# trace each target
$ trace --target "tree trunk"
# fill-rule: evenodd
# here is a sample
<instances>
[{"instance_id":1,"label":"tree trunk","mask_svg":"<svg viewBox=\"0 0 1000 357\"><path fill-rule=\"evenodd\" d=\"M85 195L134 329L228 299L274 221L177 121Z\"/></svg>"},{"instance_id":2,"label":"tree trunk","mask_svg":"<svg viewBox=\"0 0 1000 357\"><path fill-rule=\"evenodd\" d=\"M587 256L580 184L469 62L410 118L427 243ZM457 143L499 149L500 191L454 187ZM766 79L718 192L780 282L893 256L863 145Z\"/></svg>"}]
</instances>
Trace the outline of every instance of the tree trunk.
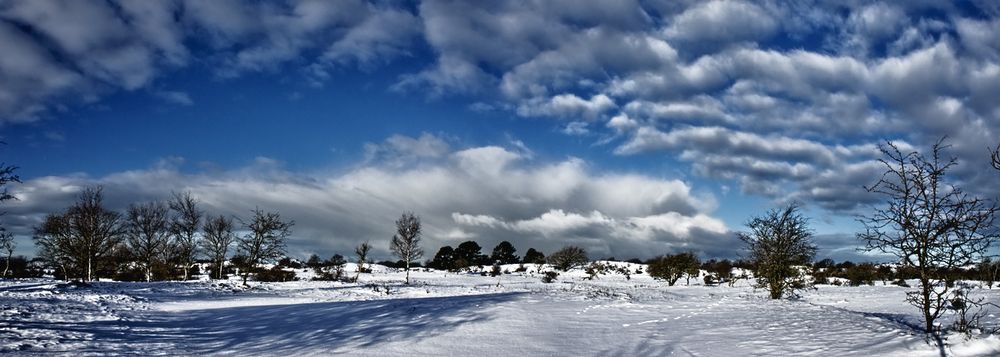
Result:
<instances>
[{"instance_id":1,"label":"tree trunk","mask_svg":"<svg viewBox=\"0 0 1000 357\"><path fill-rule=\"evenodd\" d=\"M12 255L12 253L10 253L6 258L6 263L5 268L3 273L3 277L6 278L8 274L10 266L10 262Z\"/></svg>"},{"instance_id":2,"label":"tree trunk","mask_svg":"<svg viewBox=\"0 0 1000 357\"><path fill-rule=\"evenodd\" d=\"M934 318L931 313L931 305L930 296L932 287L928 278L922 273L921 280L921 292L923 300L921 306L925 321L925 328L927 333L933 333L934 331L933 326Z\"/></svg>"},{"instance_id":3,"label":"tree trunk","mask_svg":"<svg viewBox=\"0 0 1000 357\"><path fill-rule=\"evenodd\" d=\"M93 258L88 255L87 262L87 281L93 281L92 274L92 259Z\"/></svg>"},{"instance_id":4,"label":"tree trunk","mask_svg":"<svg viewBox=\"0 0 1000 357\"><path fill-rule=\"evenodd\" d=\"M408 286L410 282L409 280L410 264L408 260L407 261L405 266L406 274L406 283Z\"/></svg>"},{"instance_id":5,"label":"tree trunk","mask_svg":"<svg viewBox=\"0 0 1000 357\"><path fill-rule=\"evenodd\" d=\"M183 281L187 281L188 279L188 277L189 265L185 264L185 265L183 268Z\"/></svg>"}]
</instances>

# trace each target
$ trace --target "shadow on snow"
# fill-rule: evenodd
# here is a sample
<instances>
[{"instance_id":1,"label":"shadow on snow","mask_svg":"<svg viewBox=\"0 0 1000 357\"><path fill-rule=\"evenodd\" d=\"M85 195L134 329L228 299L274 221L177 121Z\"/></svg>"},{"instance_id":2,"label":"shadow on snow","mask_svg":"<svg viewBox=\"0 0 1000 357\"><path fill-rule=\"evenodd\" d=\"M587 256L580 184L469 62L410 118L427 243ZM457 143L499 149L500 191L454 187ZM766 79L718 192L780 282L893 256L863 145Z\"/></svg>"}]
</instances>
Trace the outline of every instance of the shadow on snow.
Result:
<instances>
[{"instance_id":1,"label":"shadow on snow","mask_svg":"<svg viewBox=\"0 0 1000 357\"><path fill-rule=\"evenodd\" d=\"M522 293L505 293L484 295L335 302L237 307L181 311L155 316L146 321L118 322L104 322L104 324L127 325L125 330L96 326L92 329L95 339L112 343L117 342L139 348L161 346L192 354L242 353L277 353L294 355L298 353L329 353L376 345L384 342L425 338L450 331L461 325L489 320L491 316L483 310L491 305L512 300Z\"/></svg>"}]
</instances>

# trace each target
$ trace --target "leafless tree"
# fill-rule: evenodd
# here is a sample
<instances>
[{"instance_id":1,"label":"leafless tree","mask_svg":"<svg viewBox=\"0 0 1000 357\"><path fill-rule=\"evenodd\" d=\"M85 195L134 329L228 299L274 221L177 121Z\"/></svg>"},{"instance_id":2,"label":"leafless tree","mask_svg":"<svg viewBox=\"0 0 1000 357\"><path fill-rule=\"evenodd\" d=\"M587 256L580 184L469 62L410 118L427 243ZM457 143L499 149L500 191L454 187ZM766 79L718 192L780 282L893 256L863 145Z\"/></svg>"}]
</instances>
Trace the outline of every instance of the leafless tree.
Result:
<instances>
[{"instance_id":1,"label":"leafless tree","mask_svg":"<svg viewBox=\"0 0 1000 357\"><path fill-rule=\"evenodd\" d=\"M125 230L125 241L132 256L143 265L146 281L151 281L153 277L153 270L155 266L161 263L164 253L169 247L171 233L168 229L168 207L161 202L150 202L142 204L132 204L127 208Z\"/></svg>"},{"instance_id":2,"label":"leafless tree","mask_svg":"<svg viewBox=\"0 0 1000 357\"><path fill-rule=\"evenodd\" d=\"M223 266L230 247L234 241L236 236L233 232L233 220L222 215L207 219L203 227L203 238L200 242L201 248L212 261L218 271L217 279L222 279L223 275Z\"/></svg>"},{"instance_id":3,"label":"leafless tree","mask_svg":"<svg viewBox=\"0 0 1000 357\"><path fill-rule=\"evenodd\" d=\"M41 255L52 263L63 268L68 279L70 270L78 277L92 282L97 276L97 271L108 264L114 249L121 243L122 233L122 217L119 213L106 209L103 204L102 187L88 187L80 194L77 202L62 214L49 214L40 226L35 229L35 240L41 251Z\"/></svg>"},{"instance_id":4,"label":"leafless tree","mask_svg":"<svg viewBox=\"0 0 1000 357\"><path fill-rule=\"evenodd\" d=\"M244 285L246 285L249 274L256 269L259 264L279 258L284 255L286 238L291 234L291 228L295 221L284 222L278 213L265 212L257 207L253 212L253 217L248 221L243 223L248 232L238 240L238 248L245 257L245 266L242 272Z\"/></svg>"},{"instance_id":5,"label":"leafless tree","mask_svg":"<svg viewBox=\"0 0 1000 357\"><path fill-rule=\"evenodd\" d=\"M997 170L1000 170L1000 144L998 144L997 148L993 149L991 153L991 163L993 168Z\"/></svg>"},{"instance_id":6,"label":"leafless tree","mask_svg":"<svg viewBox=\"0 0 1000 357\"><path fill-rule=\"evenodd\" d=\"M202 213L197 207L197 200L192 196L190 192L174 193L169 205L170 209L175 213L170 223L170 230L175 239L174 243L174 257L182 267L183 273L183 280L187 280L189 276L189 269L195 264L196 251L198 246L197 241L197 235L201 223Z\"/></svg>"},{"instance_id":7,"label":"leafless tree","mask_svg":"<svg viewBox=\"0 0 1000 357\"><path fill-rule=\"evenodd\" d=\"M771 299L779 299L786 294L793 293L795 289L803 287L805 283L798 266L809 264L815 254L816 248L811 241L812 232L808 227L808 220L799 213L799 206L793 203L783 208L770 210L765 215L751 218L746 224L749 231L737 233L738 237L747 244L749 259L753 264L758 286L767 288Z\"/></svg>"},{"instance_id":8,"label":"leafless tree","mask_svg":"<svg viewBox=\"0 0 1000 357\"><path fill-rule=\"evenodd\" d=\"M947 309L952 286L950 278L942 273L980 261L999 236L993 224L998 207L995 202L972 196L947 181L947 171L957 164L955 158L942 158L943 150L947 148L943 138L933 145L929 157L916 152L904 153L891 142L879 146L884 158L879 160L887 169L877 183L865 189L885 197L885 203L875 207L870 215L859 219L866 229L857 236L865 242L868 250L884 252L896 256L904 266L915 269L919 276L920 284L918 291L907 293L907 301L922 311L927 332L934 332L934 323Z\"/></svg>"},{"instance_id":9,"label":"leafless tree","mask_svg":"<svg viewBox=\"0 0 1000 357\"><path fill-rule=\"evenodd\" d=\"M75 241L72 236L67 215L50 213L45 217L40 225L35 227L33 239L36 245L39 249L39 257L62 271L64 277L68 280L71 272L75 273L80 271L74 263L81 260L78 257L79 250L75 248Z\"/></svg>"},{"instance_id":10,"label":"leafless tree","mask_svg":"<svg viewBox=\"0 0 1000 357\"><path fill-rule=\"evenodd\" d=\"M357 273L354 280L356 281L360 275L360 273L364 271L364 267L369 253L372 246L366 241L355 248L355 252L357 259Z\"/></svg>"},{"instance_id":11,"label":"leafless tree","mask_svg":"<svg viewBox=\"0 0 1000 357\"><path fill-rule=\"evenodd\" d=\"M14 173L19 168L5 163L0 163L0 202L17 198L8 191L8 185L15 182L20 183L20 177ZM10 262L15 246L12 232L7 231L5 227L0 226L0 249L6 252L6 265L4 270L3 277L7 276L9 270ZM7 213L0 211L0 217Z\"/></svg>"},{"instance_id":12,"label":"leafless tree","mask_svg":"<svg viewBox=\"0 0 1000 357\"><path fill-rule=\"evenodd\" d=\"M11 194L8 189L8 185L11 183L21 183L19 176L15 172L18 168L17 166L9 165L5 163L0 163L0 202L17 198ZM1 141L0 144L4 144Z\"/></svg>"},{"instance_id":13,"label":"leafless tree","mask_svg":"<svg viewBox=\"0 0 1000 357\"><path fill-rule=\"evenodd\" d=\"M589 261L586 251L582 248L575 246L567 246L551 254L547 259L548 263L554 265L558 270L568 271L574 268L586 265Z\"/></svg>"},{"instance_id":14,"label":"leafless tree","mask_svg":"<svg viewBox=\"0 0 1000 357\"><path fill-rule=\"evenodd\" d=\"M80 244L79 248L85 261L87 281L92 281L96 279L96 270L105 264L106 259L112 251L121 241L121 214L107 209L103 205L102 187L91 187L84 190L80 195L77 203L67 211L71 231Z\"/></svg>"},{"instance_id":15,"label":"leafless tree","mask_svg":"<svg viewBox=\"0 0 1000 357\"><path fill-rule=\"evenodd\" d=\"M0 251L3 251L5 254L5 266L2 277L6 277L8 274L10 268L10 264L13 253L16 247L15 243L13 239L13 233L1 228L0 229Z\"/></svg>"},{"instance_id":16,"label":"leafless tree","mask_svg":"<svg viewBox=\"0 0 1000 357\"><path fill-rule=\"evenodd\" d=\"M397 231L390 243L390 249L393 254L405 262L406 278L406 285L410 282L409 278L410 264L423 256L423 251L420 246L421 234L421 226L420 219L411 213L403 213L401 217L395 222Z\"/></svg>"}]
</instances>

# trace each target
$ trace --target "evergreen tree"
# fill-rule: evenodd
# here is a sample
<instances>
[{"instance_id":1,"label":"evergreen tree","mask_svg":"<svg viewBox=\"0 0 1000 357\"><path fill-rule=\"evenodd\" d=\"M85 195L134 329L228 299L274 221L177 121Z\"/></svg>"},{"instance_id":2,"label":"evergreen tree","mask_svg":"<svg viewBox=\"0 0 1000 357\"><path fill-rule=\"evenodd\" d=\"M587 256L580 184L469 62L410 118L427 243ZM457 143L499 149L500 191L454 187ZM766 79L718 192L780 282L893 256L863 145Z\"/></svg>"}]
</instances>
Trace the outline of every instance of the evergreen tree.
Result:
<instances>
[{"instance_id":1,"label":"evergreen tree","mask_svg":"<svg viewBox=\"0 0 1000 357\"><path fill-rule=\"evenodd\" d=\"M546 260L545 256L542 252L538 251L533 248L529 248L526 252L523 258L523 263L538 264L544 264Z\"/></svg>"},{"instance_id":2,"label":"evergreen tree","mask_svg":"<svg viewBox=\"0 0 1000 357\"><path fill-rule=\"evenodd\" d=\"M456 258L454 249L450 246L445 246L441 247L432 260L429 266L436 269L445 270L450 270L455 269L455 262Z\"/></svg>"},{"instance_id":3,"label":"evergreen tree","mask_svg":"<svg viewBox=\"0 0 1000 357\"><path fill-rule=\"evenodd\" d=\"M506 241L501 241L493 250L490 259L492 262L502 264L515 264L520 261L519 257L515 254L516 250L510 242Z\"/></svg>"},{"instance_id":4,"label":"evergreen tree","mask_svg":"<svg viewBox=\"0 0 1000 357\"><path fill-rule=\"evenodd\" d=\"M455 268L465 268L470 266L483 265L487 259L485 255L481 254L481 248L477 242L471 240L462 243L454 250L455 264Z\"/></svg>"}]
</instances>

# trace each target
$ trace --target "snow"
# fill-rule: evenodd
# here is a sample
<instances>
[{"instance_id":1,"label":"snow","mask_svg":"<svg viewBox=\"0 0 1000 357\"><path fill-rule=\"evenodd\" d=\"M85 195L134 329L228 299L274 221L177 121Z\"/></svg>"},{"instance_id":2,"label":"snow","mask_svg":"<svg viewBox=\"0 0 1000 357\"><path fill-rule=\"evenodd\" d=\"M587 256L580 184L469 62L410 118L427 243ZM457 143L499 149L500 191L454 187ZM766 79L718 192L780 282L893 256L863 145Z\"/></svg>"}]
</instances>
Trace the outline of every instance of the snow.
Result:
<instances>
[{"instance_id":1,"label":"snow","mask_svg":"<svg viewBox=\"0 0 1000 357\"><path fill-rule=\"evenodd\" d=\"M916 309L902 301L908 289L891 285L853 287L823 285L795 300L771 300L744 280L733 286L703 286L700 279L691 279L691 285L669 286L644 274L621 275L609 274L588 281L582 269L561 274L553 284L541 283L536 265L527 265L529 271L492 277L474 273L456 273L419 269L411 273L412 285L403 284L404 273L378 265L356 283L301 281L281 283L253 283L251 289L243 289L236 280L144 283L98 282L83 287L45 279L0 282L0 354L70 353L84 355L329 355L390 356L405 355L468 356L605 355L622 356L669 355L726 356L738 355L937 356L979 356L1000 354L1000 339L994 336L947 335L940 344L915 329L922 324ZM974 294L1000 303L1000 289L975 289ZM985 323L999 323L997 316L990 316ZM644 266L630 263L629 267L632 272ZM515 272L516 264L502 269Z\"/></svg>"}]
</instances>

